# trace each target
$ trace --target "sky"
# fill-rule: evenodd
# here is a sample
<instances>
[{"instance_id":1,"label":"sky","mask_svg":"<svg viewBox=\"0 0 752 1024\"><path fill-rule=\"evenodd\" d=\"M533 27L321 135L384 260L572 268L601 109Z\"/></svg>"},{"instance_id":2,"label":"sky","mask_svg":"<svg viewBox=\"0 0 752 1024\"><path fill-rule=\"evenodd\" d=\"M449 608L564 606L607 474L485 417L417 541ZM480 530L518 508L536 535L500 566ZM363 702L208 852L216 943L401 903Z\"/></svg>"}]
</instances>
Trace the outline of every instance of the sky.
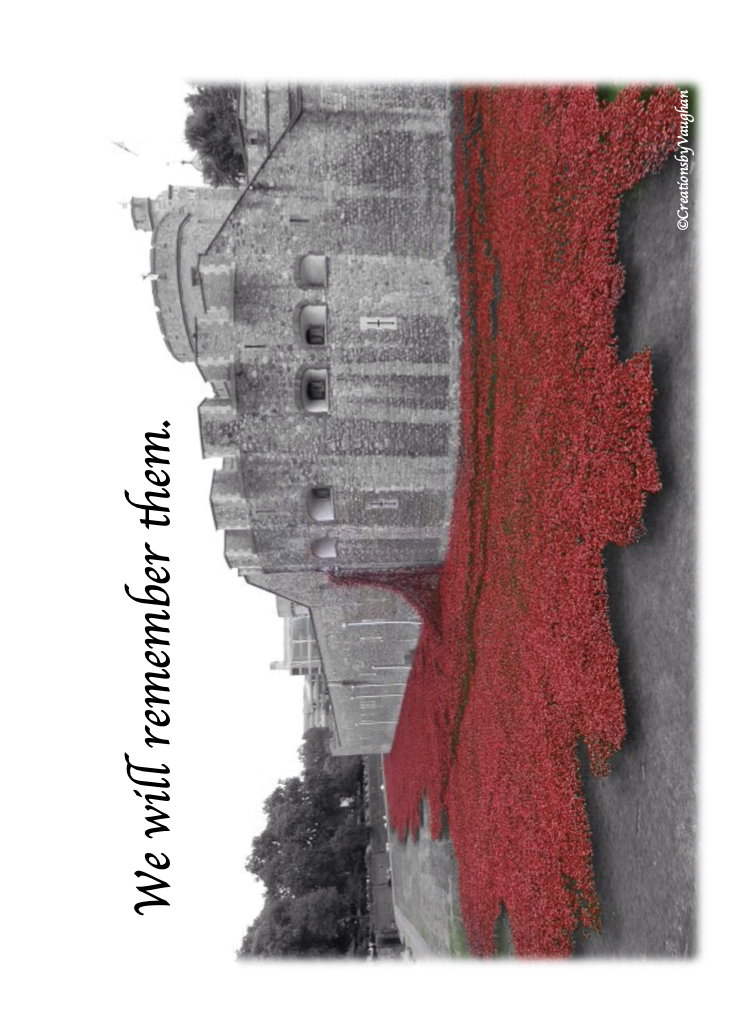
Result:
<instances>
[{"instance_id":1,"label":"sky","mask_svg":"<svg viewBox=\"0 0 752 1024\"><path fill-rule=\"evenodd\" d=\"M147 430L159 430L163 418L179 421L181 469L177 475L177 487L191 487L185 499L175 496L177 519L164 533L169 543L172 532L187 540L184 564L175 568L191 575L190 588L197 602L185 610L191 616L189 673L184 681L200 699L189 705L199 723L220 692L226 709L233 708L231 721L205 722L222 733L233 731L233 741L220 741L221 756L208 742L224 784L210 796L223 827L222 842L215 847L203 833L204 811L194 818L193 851L210 845L212 860L221 859L215 886L216 925L225 941L216 948L226 955L234 952L263 903L262 886L244 868L252 837L263 830L265 819L260 805L279 780L299 773L303 723L303 687L300 679L270 668L271 661L283 658L283 624L277 613L274 595L249 587L226 564L223 553L224 534L215 532L209 501L212 469L221 467L221 459L202 460L196 408L202 399L213 394L193 364L180 364L168 353L157 324L151 286L142 276L149 271L150 233L134 230L129 209L122 209L123 196L156 196L170 184L203 185L199 171L183 162L195 156L182 140L190 83L176 77L136 98L129 93L128 103L113 107L108 125L114 141L125 143L131 153L112 143L103 156L107 166L101 182L113 215L112 238L115 243L107 268L114 284L135 321L129 335L139 334L140 343L133 394L147 375L157 395L153 419L143 416L143 433L127 420L123 442L128 461L139 465L126 482L133 498L144 491L142 435ZM129 577L147 583L137 555L138 539L152 540L138 522L140 514L124 505L124 533L136 546L126 565ZM125 641L138 648L143 611L124 606L121 613L134 634ZM129 702L138 706L137 686ZM179 744L180 725L174 730Z\"/></svg>"},{"instance_id":2,"label":"sky","mask_svg":"<svg viewBox=\"0 0 752 1024\"><path fill-rule=\"evenodd\" d=\"M197 407L212 391L193 364L180 364L169 353L159 331L148 273L150 234L134 230L129 205L131 196L156 196L170 184L201 184L199 172L178 162L194 156L181 141L190 84L178 74L114 80L100 108L97 129L82 140L73 188L62 165L72 154L53 151L52 185L45 190L46 230L29 263L39 284L28 299L37 316L20 374L55 385L27 391L26 415L44 420L43 436L23 454L18 494L37 492L40 519L20 560L20 575L26 575L31 552L63 589L45 587L29 579L27 601L40 625L35 668L53 687L36 708L46 731L36 736L68 766L50 775L46 757L30 768L34 789L52 795L49 831L70 838L56 858L75 888L84 887L125 944L149 948L155 961L166 940L183 964L211 972L229 964L263 902L261 885L244 868L253 837L265 827L262 803L280 780L299 773L303 725L302 679L269 667L283 656L283 626L272 595L248 586L224 561L222 533L215 530L209 499L212 473L221 460L202 460ZM145 543L170 559L170 745L150 751L144 743L144 606L128 598L123 587L144 597ZM170 422L170 525L146 530L123 493L143 502L145 432L161 431L164 420ZM170 772L170 836L144 837L143 803L126 777L125 752L134 765L168 765ZM140 897L133 872L147 869L146 850L169 855L170 909L146 909L154 918L146 923L132 911ZM62 888L49 893L44 906L53 919L63 919L73 896ZM55 729L80 704L65 738ZM104 934L97 955L109 960L113 946ZM91 840L105 843L84 869ZM48 853L37 847L29 858L42 864ZM30 943L35 919L26 915ZM69 827L80 812L80 827Z\"/></svg>"},{"instance_id":3,"label":"sky","mask_svg":"<svg viewBox=\"0 0 752 1024\"><path fill-rule=\"evenodd\" d=\"M12 1020L244 1021L270 1012L332 1018L340 1005L356 1006L361 1021L409 1011L438 1020L541 1009L563 1021L581 1017L583 1004L615 1021L643 1019L705 1019L711 1007L720 1018L744 974L746 946L737 925L747 920L746 761L749 703L747 566L749 326L745 307L749 278L744 33L717 31L676 8L581 6L492 8L473 2L431 14L383 0L378 17L334 0L313 17L308 6L198 5L191 1L96 5L75 1L15 8L3 41L6 147L3 160L5 401L2 408L5 451L3 764L5 821L3 962L9 979L2 996ZM702 833L700 958L689 965L608 964L572 967L446 965L380 969L379 995L364 995L362 969L286 968L237 968L233 955L260 902L244 864L253 836L263 825L259 807L278 779L297 771L303 697L298 680L266 667L282 655L282 629L270 597L246 585L227 568L208 504L212 464L201 459L196 408L208 391L195 367L175 362L159 336L148 281L148 235L134 231L125 203L134 195L153 195L195 171L177 166L187 80L239 76L254 79L443 79L453 81L698 81L704 117L697 167L702 190L701 509ZM143 755L143 614L123 589L144 586L144 540L161 545L170 559L173 741L165 758L171 778L171 905L142 918L133 913L135 872L145 866L142 809L126 777L124 754ZM171 525L148 537L122 491L143 492L144 434L171 422ZM116 148L124 140L139 157Z\"/></svg>"}]
</instances>

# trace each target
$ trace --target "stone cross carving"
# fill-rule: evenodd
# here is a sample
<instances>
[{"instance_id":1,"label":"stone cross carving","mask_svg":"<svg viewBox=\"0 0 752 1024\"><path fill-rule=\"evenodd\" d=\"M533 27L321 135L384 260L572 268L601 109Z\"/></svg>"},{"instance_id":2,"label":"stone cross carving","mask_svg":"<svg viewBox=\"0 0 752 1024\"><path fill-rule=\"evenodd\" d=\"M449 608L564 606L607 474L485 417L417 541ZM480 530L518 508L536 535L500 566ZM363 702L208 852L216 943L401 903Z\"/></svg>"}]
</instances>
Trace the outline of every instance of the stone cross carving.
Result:
<instances>
[{"instance_id":1,"label":"stone cross carving","mask_svg":"<svg viewBox=\"0 0 752 1024\"><path fill-rule=\"evenodd\" d=\"M395 317L360 317L360 327L361 331L370 330L397 330L397 322Z\"/></svg>"}]
</instances>

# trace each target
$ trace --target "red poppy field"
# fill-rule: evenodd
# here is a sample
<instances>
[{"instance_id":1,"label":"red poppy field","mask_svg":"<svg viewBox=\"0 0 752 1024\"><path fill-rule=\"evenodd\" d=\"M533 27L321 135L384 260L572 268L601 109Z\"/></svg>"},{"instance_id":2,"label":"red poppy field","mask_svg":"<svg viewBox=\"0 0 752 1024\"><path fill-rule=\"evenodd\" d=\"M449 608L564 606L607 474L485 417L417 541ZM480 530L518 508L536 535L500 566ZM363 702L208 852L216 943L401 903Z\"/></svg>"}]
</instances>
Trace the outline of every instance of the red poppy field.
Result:
<instances>
[{"instance_id":1,"label":"red poppy field","mask_svg":"<svg viewBox=\"0 0 752 1024\"><path fill-rule=\"evenodd\" d=\"M615 255L620 196L657 167L675 147L678 99L675 90L624 89L611 104L600 103L594 88L511 88L461 90L456 105L456 233L463 339L461 363L461 445L448 553L435 585L428 574L381 579L419 607L425 621L391 750L384 762L391 823L402 838L418 829L421 800L427 796L434 838L445 818L457 861L461 911L472 953L483 956L494 954L494 929L501 907L506 909L516 956L558 957L570 954L577 931L599 928L599 911L576 746L585 743L591 772L604 776L625 735L624 710L610 625L601 551L606 543L625 545L640 537L644 499L660 487L649 431L653 389L648 349L622 363L617 357L613 315L626 282Z\"/></svg>"}]
</instances>

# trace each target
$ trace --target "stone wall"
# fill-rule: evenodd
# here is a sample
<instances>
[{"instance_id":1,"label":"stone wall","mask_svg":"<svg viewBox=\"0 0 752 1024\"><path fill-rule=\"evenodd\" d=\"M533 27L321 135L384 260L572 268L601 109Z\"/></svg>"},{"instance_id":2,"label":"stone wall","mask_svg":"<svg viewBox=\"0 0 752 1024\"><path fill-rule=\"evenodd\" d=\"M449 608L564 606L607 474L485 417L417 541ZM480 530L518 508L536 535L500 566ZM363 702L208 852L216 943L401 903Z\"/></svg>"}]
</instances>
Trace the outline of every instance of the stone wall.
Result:
<instances>
[{"instance_id":1,"label":"stone wall","mask_svg":"<svg viewBox=\"0 0 752 1024\"><path fill-rule=\"evenodd\" d=\"M176 358L194 358L216 393L199 408L203 454L224 459L213 480L211 499L217 528L226 529L226 560L253 584L310 608L335 715L335 748L342 753L389 750L418 629L416 613L398 596L372 587L341 588L331 585L328 571L437 565L444 556L451 510L458 432L459 309L453 234L453 149L450 90L441 86L303 86L297 93L294 116L288 87L246 88L247 117L268 119L265 141L269 151L246 190L171 190L151 203L158 282L155 289L165 334ZM332 512L323 517L313 498L324 493Z\"/></svg>"},{"instance_id":2,"label":"stone wall","mask_svg":"<svg viewBox=\"0 0 752 1024\"><path fill-rule=\"evenodd\" d=\"M343 88L303 87L303 111L233 210L200 262L202 283L226 266L235 268L235 302L233 327L199 321L199 352L212 355L217 377L233 362L237 428L228 427L228 410L219 404L202 407L202 433L206 455L239 453L242 485L248 497L254 547L267 572L322 567L310 548L317 539L330 538L337 548L332 564L349 568L435 564L443 555L450 510L456 444L458 317L452 229L453 190L450 112L447 89ZM325 527L313 523L305 508L309 487L332 487L337 521ZM306 369L326 373L327 412L306 413L301 395ZM300 329L301 312L307 304L325 310L325 344L307 345ZM310 252L326 257L326 280L309 288L300 279L299 260Z\"/></svg>"}]
</instances>

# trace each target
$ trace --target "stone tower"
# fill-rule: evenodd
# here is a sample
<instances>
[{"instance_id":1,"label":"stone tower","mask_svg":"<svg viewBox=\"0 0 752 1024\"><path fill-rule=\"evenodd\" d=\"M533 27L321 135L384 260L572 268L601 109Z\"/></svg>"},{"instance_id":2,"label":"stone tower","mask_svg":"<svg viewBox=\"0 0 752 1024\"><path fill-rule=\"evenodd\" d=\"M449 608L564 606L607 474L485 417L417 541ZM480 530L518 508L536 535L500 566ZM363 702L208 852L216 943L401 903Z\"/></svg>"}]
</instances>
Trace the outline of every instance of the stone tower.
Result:
<instances>
[{"instance_id":1,"label":"stone tower","mask_svg":"<svg viewBox=\"0 0 752 1024\"><path fill-rule=\"evenodd\" d=\"M309 609L331 702L336 749L344 753L388 750L419 627L416 612L394 593L371 587L333 587L329 573L439 565L446 549L457 449L459 324L453 229L452 93L441 86L316 86L295 87L246 86L240 91L250 183L243 189L170 189L155 200L132 200L134 226L151 232L154 299L163 336L175 358L194 361L215 392L198 410L204 456L223 458L213 480L211 502L217 528L225 530L226 561L250 582Z\"/></svg>"}]
</instances>

